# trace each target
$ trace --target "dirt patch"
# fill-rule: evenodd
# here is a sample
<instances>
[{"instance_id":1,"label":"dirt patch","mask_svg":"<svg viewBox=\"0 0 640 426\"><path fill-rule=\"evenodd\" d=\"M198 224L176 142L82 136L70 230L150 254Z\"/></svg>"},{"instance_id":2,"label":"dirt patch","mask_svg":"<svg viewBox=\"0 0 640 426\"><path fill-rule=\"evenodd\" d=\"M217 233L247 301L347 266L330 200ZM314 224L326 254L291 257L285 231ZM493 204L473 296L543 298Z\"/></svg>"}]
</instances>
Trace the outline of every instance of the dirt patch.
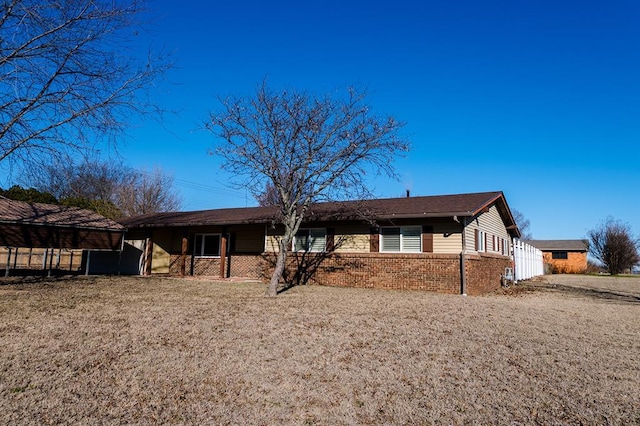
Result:
<instances>
[{"instance_id":1,"label":"dirt patch","mask_svg":"<svg viewBox=\"0 0 640 426\"><path fill-rule=\"evenodd\" d=\"M640 362L640 327L638 305L623 300L594 298L552 287L566 284L541 282L526 283L528 290L482 297L451 296L419 292L299 286L273 299L265 298L260 284L162 278L88 278L1 286L5 293L0 296L0 423L5 424L546 424L640 424Z\"/></svg>"}]
</instances>

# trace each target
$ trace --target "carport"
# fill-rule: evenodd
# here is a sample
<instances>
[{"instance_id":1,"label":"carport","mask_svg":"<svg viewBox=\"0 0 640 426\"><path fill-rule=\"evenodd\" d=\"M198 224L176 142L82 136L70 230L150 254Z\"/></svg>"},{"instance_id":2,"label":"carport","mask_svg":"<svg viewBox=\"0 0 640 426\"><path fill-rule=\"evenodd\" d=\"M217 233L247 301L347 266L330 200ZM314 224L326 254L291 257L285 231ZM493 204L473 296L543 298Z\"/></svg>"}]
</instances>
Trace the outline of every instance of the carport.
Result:
<instances>
[{"instance_id":1,"label":"carport","mask_svg":"<svg viewBox=\"0 0 640 426\"><path fill-rule=\"evenodd\" d=\"M12 270L24 269L23 256L28 259L28 271L46 271L49 276L52 270L59 268L61 251L65 250L71 253L71 264L73 264L73 250L82 250L82 260L79 272L87 274L91 271L91 251L121 252L123 244L125 228L120 224L104 217L92 211L80 208L38 203L28 203L0 197L0 247L4 248L0 264L5 263L5 276L9 276ZM30 266L33 249L39 249L43 251L42 267L34 269ZM118 272L118 264L111 265L114 272Z\"/></svg>"}]
</instances>

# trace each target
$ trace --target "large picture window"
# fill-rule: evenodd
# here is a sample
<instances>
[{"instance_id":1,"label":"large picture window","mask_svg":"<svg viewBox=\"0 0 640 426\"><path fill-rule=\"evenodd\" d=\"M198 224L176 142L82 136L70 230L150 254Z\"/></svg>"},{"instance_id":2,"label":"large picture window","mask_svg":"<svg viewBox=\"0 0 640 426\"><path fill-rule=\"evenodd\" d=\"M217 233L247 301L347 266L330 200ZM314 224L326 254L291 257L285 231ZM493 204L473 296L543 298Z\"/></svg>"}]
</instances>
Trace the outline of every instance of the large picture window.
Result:
<instances>
[{"instance_id":1,"label":"large picture window","mask_svg":"<svg viewBox=\"0 0 640 426\"><path fill-rule=\"evenodd\" d=\"M322 228L313 228L309 229L299 229L294 238L293 245L294 251L315 252L323 252L326 248L326 229Z\"/></svg>"},{"instance_id":2,"label":"large picture window","mask_svg":"<svg viewBox=\"0 0 640 426\"><path fill-rule=\"evenodd\" d=\"M196 234L195 237L194 252L194 256L199 257L220 257L220 250L221 234Z\"/></svg>"},{"instance_id":3,"label":"large picture window","mask_svg":"<svg viewBox=\"0 0 640 426\"><path fill-rule=\"evenodd\" d=\"M381 252L421 252L422 250L421 226L408 226L404 227L383 227L380 232L381 248Z\"/></svg>"}]
</instances>

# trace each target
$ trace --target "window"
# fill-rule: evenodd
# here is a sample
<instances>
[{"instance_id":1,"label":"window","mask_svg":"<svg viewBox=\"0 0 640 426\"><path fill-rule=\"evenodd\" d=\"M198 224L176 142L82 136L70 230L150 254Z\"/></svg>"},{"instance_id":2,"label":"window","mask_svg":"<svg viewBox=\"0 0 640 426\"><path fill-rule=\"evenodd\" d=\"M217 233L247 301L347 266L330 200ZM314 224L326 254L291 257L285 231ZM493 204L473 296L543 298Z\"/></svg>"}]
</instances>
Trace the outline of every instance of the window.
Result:
<instances>
[{"instance_id":1,"label":"window","mask_svg":"<svg viewBox=\"0 0 640 426\"><path fill-rule=\"evenodd\" d=\"M502 251L501 251L503 255L510 255L509 246L508 240L503 238L502 241Z\"/></svg>"},{"instance_id":2,"label":"window","mask_svg":"<svg viewBox=\"0 0 640 426\"><path fill-rule=\"evenodd\" d=\"M199 257L220 257L220 250L221 234L195 234L194 256Z\"/></svg>"},{"instance_id":3,"label":"window","mask_svg":"<svg viewBox=\"0 0 640 426\"><path fill-rule=\"evenodd\" d=\"M568 259L568 255L567 251L552 251L552 259Z\"/></svg>"},{"instance_id":4,"label":"window","mask_svg":"<svg viewBox=\"0 0 640 426\"><path fill-rule=\"evenodd\" d=\"M293 245L294 251L315 252L321 252L326 250L326 230L323 228L313 228L309 229L299 229L294 238Z\"/></svg>"},{"instance_id":5,"label":"window","mask_svg":"<svg viewBox=\"0 0 640 426\"><path fill-rule=\"evenodd\" d=\"M486 233L483 231L476 229L476 250L479 252L485 252L486 250Z\"/></svg>"},{"instance_id":6,"label":"window","mask_svg":"<svg viewBox=\"0 0 640 426\"><path fill-rule=\"evenodd\" d=\"M387 227L381 228L380 234L381 244L381 251L386 252L421 252L421 226L408 226L406 227Z\"/></svg>"}]
</instances>

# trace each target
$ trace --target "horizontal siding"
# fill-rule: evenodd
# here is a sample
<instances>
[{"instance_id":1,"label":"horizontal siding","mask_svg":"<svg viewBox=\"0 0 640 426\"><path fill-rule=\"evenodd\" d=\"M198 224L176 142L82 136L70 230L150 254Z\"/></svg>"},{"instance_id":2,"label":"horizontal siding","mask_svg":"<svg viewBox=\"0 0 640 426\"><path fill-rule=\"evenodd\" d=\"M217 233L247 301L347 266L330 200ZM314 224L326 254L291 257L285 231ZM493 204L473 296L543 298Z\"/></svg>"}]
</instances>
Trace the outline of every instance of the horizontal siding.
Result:
<instances>
[{"instance_id":1,"label":"horizontal siding","mask_svg":"<svg viewBox=\"0 0 640 426\"><path fill-rule=\"evenodd\" d=\"M240 253L260 253L264 251L265 245L264 230L265 230L264 226L257 226L255 227L239 229L235 234L235 252Z\"/></svg>"},{"instance_id":2,"label":"horizontal siding","mask_svg":"<svg viewBox=\"0 0 640 426\"><path fill-rule=\"evenodd\" d=\"M466 242L466 249L469 251L475 251L475 233L476 229L485 232L487 236L487 241L486 252L497 252L493 250L492 237L495 236L499 239L506 239L509 244L511 244L511 238L502 219L496 206L492 205L488 211L479 215L467 226L465 234Z\"/></svg>"},{"instance_id":3,"label":"horizontal siding","mask_svg":"<svg viewBox=\"0 0 640 426\"><path fill-rule=\"evenodd\" d=\"M435 232L433 235L433 253L448 254L460 253L462 250L462 233L458 232L454 233L444 232Z\"/></svg>"},{"instance_id":4,"label":"horizontal siding","mask_svg":"<svg viewBox=\"0 0 640 426\"><path fill-rule=\"evenodd\" d=\"M370 231L368 226L364 225L352 225L348 226L335 226L335 236L334 241L336 247L335 252L349 253L368 252L370 251Z\"/></svg>"}]
</instances>

